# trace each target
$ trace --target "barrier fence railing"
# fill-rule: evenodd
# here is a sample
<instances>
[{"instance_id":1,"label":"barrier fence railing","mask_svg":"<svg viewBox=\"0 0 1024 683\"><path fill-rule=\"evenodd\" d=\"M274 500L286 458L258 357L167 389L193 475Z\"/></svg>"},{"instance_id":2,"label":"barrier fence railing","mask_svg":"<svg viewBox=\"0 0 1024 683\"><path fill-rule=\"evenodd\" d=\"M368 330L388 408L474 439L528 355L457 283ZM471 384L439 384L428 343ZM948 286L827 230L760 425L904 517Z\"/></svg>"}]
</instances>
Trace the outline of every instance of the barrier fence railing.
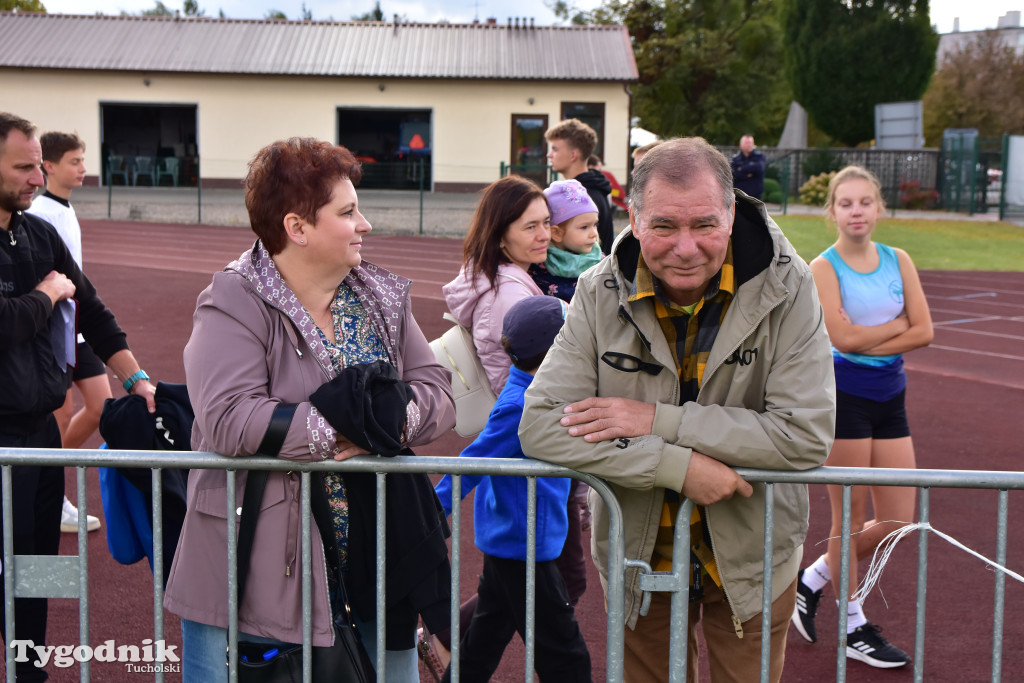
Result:
<instances>
[{"instance_id":1,"label":"barrier fence railing","mask_svg":"<svg viewBox=\"0 0 1024 683\"><path fill-rule=\"evenodd\" d=\"M163 639L163 536L161 506L163 491L160 469L226 469L227 518L234 521L237 502L235 481L237 471L255 469L298 473L301 478L302 522L302 580L307 588L311 580L310 551L311 538L309 502L310 473L331 471L374 473L377 478L377 576L376 593L377 629L377 681L385 681L385 574L386 550L384 541L386 492L384 484L387 474L420 473L453 473L452 501L461 499L461 475L529 476L530 503L528 544L531 560L535 555L536 531L536 477L574 477L590 485L610 505L609 568L612 576L624 576L624 547L621 535L621 513L610 488L601 479L542 462L514 459L402 456L393 458L361 457L343 461L302 462L267 458L227 458L215 454L194 452L32 449L0 448L4 518L3 530L6 627L9 642L16 640L13 603L15 597L58 597L79 599L80 646L89 646L88 546L86 540L86 467L152 468L153 510L154 642ZM12 499L12 466L75 466L80 510L78 556L15 556L13 550ZM624 596L620 580L609 587L607 647L609 680L621 680L622 664ZM458 680L460 538L463 514L459 505L454 505L451 519L452 537L452 680ZM229 620L229 681L237 681L237 629L236 572L237 536L234 523L227 524ZM304 661L311 661L311 591L304 587L302 604ZM528 621L526 637L526 671L532 671L534 652L533 623ZM527 578L527 604L535 601L534 564L529 562ZM14 649L6 647L7 682L14 682ZM88 658L81 658L80 681L90 681ZM163 671L158 667L154 673L156 682L164 681ZM311 671L306 666L303 681L311 683Z\"/></svg>"},{"instance_id":2,"label":"barrier fence railing","mask_svg":"<svg viewBox=\"0 0 1024 683\"><path fill-rule=\"evenodd\" d=\"M153 508L154 643L163 639L163 549L161 468L226 469L227 518L234 521L237 502L235 476L238 470L257 469L298 473L302 481L303 615L305 662L310 661L311 634L310 545L312 541L309 511L310 473L331 471L375 473L377 484L377 592L377 681L385 681L385 582L385 483L387 474L418 473L453 475L452 501L461 500L461 475L527 476L528 484L527 620L524 669L526 680L533 681L536 517L536 477L574 477L590 485L609 508L606 681L622 681L625 610L625 573L630 567L641 570L640 585L645 592L672 592L671 681L686 681L686 637L690 500L679 507L672 572L652 572L648 564L624 558L622 514L611 487L596 477L538 461L421 456L388 458L361 457L342 462L327 461L302 463L268 458L226 458L215 454L193 452L85 450L0 449L4 519L3 532L3 573L8 641L15 640L13 600L17 597L62 597L79 599L80 647L89 647L88 548L86 522L86 467L152 468ZM914 681L923 681L929 498L931 488L964 488L998 490L996 564L1006 563L1008 492L1024 489L1024 472L936 470L890 470L822 467L802 472L737 469L747 481L766 484L764 583L762 611L761 680L767 682L772 584L772 539L774 528L774 487L779 484L835 484L843 486L842 567L837 590L841 604L849 595L850 493L853 485L904 486L920 488L916 634L914 661ZM78 499L81 503L78 536L78 556L15 556L13 550L12 499L12 466L75 466ZM452 505L452 680L458 680L459 611L462 513L459 505ZM233 654L229 663L229 680L236 681L237 617L235 562L237 547L235 524L228 524L229 643ZM991 680L1001 681L1005 574L996 571ZM845 637L839 636L836 681L846 681ZM14 681L14 649L8 644L6 651L7 681ZM80 681L90 681L88 656L80 662ZM846 610L839 610L838 633L845 634ZM164 681L162 668L154 670L155 681ZM303 681L311 682L311 670L305 669Z\"/></svg>"}]
</instances>

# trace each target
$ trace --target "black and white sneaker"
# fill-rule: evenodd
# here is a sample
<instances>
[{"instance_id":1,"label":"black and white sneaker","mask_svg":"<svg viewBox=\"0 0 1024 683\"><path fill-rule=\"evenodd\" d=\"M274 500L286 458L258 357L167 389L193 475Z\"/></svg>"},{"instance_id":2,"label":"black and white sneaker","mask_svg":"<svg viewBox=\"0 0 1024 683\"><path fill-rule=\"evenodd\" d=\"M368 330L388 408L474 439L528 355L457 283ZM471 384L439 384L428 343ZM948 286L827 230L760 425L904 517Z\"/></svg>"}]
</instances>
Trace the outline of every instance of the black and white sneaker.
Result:
<instances>
[{"instance_id":1,"label":"black and white sneaker","mask_svg":"<svg viewBox=\"0 0 1024 683\"><path fill-rule=\"evenodd\" d=\"M880 633L881 628L869 622L855 630L847 636L847 643L846 654L848 658L855 659L877 668L895 668L904 666L912 661L906 653L889 643Z\"/></svg>"},{"instance_id":2,"label":"black and white sneaker","mask_svg":"<svg viewBox=\"0 0 1024 683\"><path fill-rule=\"evenodd\" d=\"M819 602L822 596L822 590L812 591L802 580L805 570L801 569L798 573L796 604L791 620L796 629L803 638L809 642L813 643L817 641L815 618Z\"/></svg>"}]
</instances>

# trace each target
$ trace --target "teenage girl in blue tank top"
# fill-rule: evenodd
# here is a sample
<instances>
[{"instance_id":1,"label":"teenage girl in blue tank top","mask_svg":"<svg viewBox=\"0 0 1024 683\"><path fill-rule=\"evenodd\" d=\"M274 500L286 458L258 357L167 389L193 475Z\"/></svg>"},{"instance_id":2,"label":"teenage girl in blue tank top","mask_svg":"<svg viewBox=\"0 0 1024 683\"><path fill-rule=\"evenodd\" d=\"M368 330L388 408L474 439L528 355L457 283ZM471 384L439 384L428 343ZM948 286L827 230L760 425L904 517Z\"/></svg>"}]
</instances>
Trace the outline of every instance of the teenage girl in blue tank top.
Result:
<instances>
[{"instance_id":1,"label":"teenage girl in blue tank top","mask_svg":"<svg viewBox=\"0 0 1024 683\"><path fill-rule=\"evenodd\" d=\"M871 241L872 233L885 208L877 178L867 170L852 165L839 172L830 183L826 203L827 218L838 228L838 241L810 263L833 349L837 395L836 440L825 465L843 467L915 468L915 456L905 410L906 377L901 354L929 344L934 336L929 309L915 265L903 250ZM858 561L869 558L886 535L915 518L915 489L911 487L853 487L851 504L850 589L852 594L858 583ZM792 621L802 636L813 643L817 639L814 618L824 585L839 575L842 498L842 486L829 486L832 520L827 553L800 572L797 607ZM888 643L865 616L859 600L848 602L848 657L881 668L900 667L911 661L904 652ZM870 492L876 519L865 520L866 501Z\"/></svg>"}]
</instances>

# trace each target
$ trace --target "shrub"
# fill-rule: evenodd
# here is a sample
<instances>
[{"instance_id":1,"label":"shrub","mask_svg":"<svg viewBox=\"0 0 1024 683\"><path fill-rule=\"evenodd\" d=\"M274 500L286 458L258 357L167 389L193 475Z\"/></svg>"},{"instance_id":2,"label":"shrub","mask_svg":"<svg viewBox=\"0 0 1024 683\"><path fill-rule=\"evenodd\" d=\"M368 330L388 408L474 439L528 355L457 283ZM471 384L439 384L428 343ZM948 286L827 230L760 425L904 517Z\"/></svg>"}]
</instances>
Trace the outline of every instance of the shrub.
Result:
<instances>
[{"instance_id":1,"label":"shrub","mask_svg":"<svg viewBox=\"0 0 1024 683\"><path fill-rule=\"evenodd\" d=\"M931 188L923 188L918 180L902 182L899 187L899 197L901 205L905 208L917 210L934 208L938 201L939 195L935 189Z\"/></svg>"},{"instance_id":2,"label":"shrub","mask_svg":"<svg viewBox=\"0 0 1024 683\"><path fill-rule=\"evenodd\" d=\"M782 193L780 184L777 179L766 177L764 181L764 188L762 198L765 203L773 203L780 204L782 201Z\"/></svg>"},{"instance_id":3,"label":"shrub","mask_svg":"<svg viewBox=\"0 0 1024 683\"><path fill-rule=\"evenodd\" d=\"M827 196L828 185L832 178L836 175L836 171L826 172L813 176L805 183L799 189L800 202L803 204L823 207Z\"/></svg>"}]
</instances>

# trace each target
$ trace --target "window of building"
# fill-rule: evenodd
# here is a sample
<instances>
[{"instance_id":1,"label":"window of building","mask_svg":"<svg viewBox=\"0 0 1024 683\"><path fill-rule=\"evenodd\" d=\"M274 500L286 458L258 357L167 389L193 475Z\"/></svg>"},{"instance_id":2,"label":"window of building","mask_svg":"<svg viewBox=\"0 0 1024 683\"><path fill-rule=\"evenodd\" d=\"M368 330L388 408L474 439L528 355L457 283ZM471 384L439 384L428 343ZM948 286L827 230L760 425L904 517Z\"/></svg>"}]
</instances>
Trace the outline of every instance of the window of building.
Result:
<instances>
[{"instance_id":1,"label":"window of building","mask_svg":"<svg viewBox=\"0 0 1024 683\"><path fill-rule=\"evenodd\" d=\"M152 104L104 103L100 102L101 133L101 179L104 184L133 185L196 186L199 178L199 163L197 139L197 104Z\"/></svg>"},{"instance_id":2,"label":"window of building","mask_svg":"<svg viewBox=\"0 0 1024 683\"><path fill-rule=\"evenodd\" d=\"M338 107L337 112L337 143L349 149L362 164L361 188L386 189L432 189L432 111L424 109L379 109Z\"/></svg>"},{"instance_id":3,"label":"window of building","mask_svg":"<svg viewBox=\"0 0 1024 683\"><path fill-rule=\"evenodd\" d=\"M584 102L561 102L561 120L575 118L592 127L598 135L598 141L594 153L604 161L605 111L605 103L601 102L588 103Z\"/></svg>"}]
</instances>

